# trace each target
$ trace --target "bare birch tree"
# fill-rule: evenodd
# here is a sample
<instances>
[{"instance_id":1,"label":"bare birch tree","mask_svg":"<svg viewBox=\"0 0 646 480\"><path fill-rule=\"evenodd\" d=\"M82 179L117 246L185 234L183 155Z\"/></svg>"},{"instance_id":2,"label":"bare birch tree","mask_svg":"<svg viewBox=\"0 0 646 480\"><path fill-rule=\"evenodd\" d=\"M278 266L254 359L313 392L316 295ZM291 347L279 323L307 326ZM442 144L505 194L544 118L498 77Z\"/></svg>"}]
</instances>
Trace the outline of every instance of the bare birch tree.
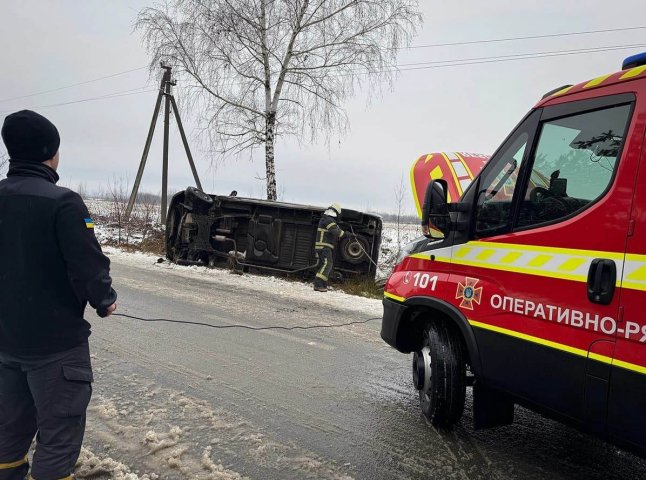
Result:
<instances>
[{"instance_id":1,"label":"bare birch tree","mask_svg":"<svg viewBox=\"0 0 646 480\"><path fill-rule=\"evenodd\" d=\"M417 0L168 0L162 4L143 9L138 16L136 26L141 31L155 69L160 61L172 65L188 89L187 105L199 109L212 147L223 156L238 154L264 145L266 170L267 198L277 198L274 144L279 136L295 136L301 141L311 142L347 131L348 119L342 105L362 85L372 94L382 85L392 83L398 51L410 43L421 21Z\"/></svg>"}]
</instances>

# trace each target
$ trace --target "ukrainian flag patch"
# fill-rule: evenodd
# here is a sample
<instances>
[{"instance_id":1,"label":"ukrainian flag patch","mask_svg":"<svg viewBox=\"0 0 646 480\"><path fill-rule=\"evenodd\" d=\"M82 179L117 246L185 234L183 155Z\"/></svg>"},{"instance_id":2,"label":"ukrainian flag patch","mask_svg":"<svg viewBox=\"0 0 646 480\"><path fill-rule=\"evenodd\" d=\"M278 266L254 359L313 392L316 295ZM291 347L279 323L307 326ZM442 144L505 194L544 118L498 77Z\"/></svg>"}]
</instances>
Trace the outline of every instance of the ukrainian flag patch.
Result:
<instances>
[{"instance_id":1,"label":"ukrainian flag patch","mask_svg":"<svg viewBox=\"0 0 646 480\"><path fill-rule=\"evenodd\" d=\"M85 222L86 228L91 229L95 228L94 227L94 221L90 218L85 218Z\"/></svg>"}]
</instances>

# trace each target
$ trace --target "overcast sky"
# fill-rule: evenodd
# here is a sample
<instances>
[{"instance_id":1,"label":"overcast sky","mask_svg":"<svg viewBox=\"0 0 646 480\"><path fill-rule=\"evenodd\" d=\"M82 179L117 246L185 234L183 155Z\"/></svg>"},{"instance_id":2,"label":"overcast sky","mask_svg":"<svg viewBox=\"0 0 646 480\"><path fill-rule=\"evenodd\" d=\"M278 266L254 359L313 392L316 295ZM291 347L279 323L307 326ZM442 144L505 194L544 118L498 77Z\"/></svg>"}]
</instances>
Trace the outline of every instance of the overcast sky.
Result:
<instances>
[{"instance_id":1,"label":"overcast sky","mask_svg":"<svg viewBox=\"0 0 646 480\"><path fill-rule=\"evenodd\" d=\"M406 210L414 213L408 178L409 167L420 154L437 151L493 152L526 111L547 91L562 84L575 83L620 69L623 57L646 50L646 46L614 51L401 72L393 88L369 103L361 94L347 105L352 130L343 138L334 138L331 145L300 145L295 141L280 141L276 155L278 190L282 200L322 205L337 202L352 208L394 211L394 189L403 176L406 187ZM137 11L153 2L141 0L23 0L19 2L2 0L0 4L2 58L0 78L0 118L22 108L34 109L54 121L61 134L61 184L75 188L82 182L91 190L103 188L112 178L132 182L141 156L157 93L153 92L54 107L43 107L135 89L152 90L157 82L143 69L105 80L27 98L5 100L146 66L149 58L133 25ZM413 45L456 42L639 26L646 25L646 3L642 0L616 0L610 5L599 0L537 0L439 1L420 0L425 22ZM646 44L646 29L619 32L448 47L418 48L402 52L400 63L409 63L624 45ZM242 196L263 197L264 156L259 151L251 161L247 155L216 166L207 152L200 149L194 122L188 116L185 121L205 191L226 194L235 188ZM193 183L176 126L171 125L170 189L182 189ZM142 184L145 191L160 192L162 124L160 120ZM181 99L181 83L175 93Z\"/></svg>"}]
</instances>

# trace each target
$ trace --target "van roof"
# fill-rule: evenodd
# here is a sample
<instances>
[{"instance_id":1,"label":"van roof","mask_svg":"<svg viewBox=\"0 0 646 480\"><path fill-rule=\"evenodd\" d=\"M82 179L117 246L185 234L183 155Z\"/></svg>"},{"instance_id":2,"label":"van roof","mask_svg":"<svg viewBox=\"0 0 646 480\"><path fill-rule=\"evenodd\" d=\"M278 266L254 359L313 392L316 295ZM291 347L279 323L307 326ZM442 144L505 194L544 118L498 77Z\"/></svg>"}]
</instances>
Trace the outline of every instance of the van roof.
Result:
<instances>
[{"instance_id":1,"label":"van roof","mask_svg":"<svg viewBox=\"0 0 646 480\"><path fill-rule=\"evenodd\" d=\"M539 101L536 107L540 106L544 103L557 97L563 96L590 90L595 88L604 87L626 81L640 79L646 79L646 65L642 65L636 67L609 74L603 75L588 81L582 82L578 84L564 87L548 94Z\"/></svg>"}]
</instances>

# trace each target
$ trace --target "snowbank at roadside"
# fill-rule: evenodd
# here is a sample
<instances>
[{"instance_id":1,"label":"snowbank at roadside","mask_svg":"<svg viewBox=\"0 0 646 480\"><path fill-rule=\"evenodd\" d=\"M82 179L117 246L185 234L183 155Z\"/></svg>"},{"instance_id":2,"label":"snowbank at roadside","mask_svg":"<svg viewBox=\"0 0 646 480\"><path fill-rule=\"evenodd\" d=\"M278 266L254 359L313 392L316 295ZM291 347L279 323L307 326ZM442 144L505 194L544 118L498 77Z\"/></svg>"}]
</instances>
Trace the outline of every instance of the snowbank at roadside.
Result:
<instances>
[{"instance_id":1,"label":"snowbank at roadside","mask_svg":"<svg viewBox=\"0 0 646 480\"><path fill-rule=\"evenodd\" d=\"M382 313L382 305L381 300L350 295L340 291L331 290L325 293L313 291L311 284L297 281L288 280L271 276L248 274L239 275L231 273L228 269L193 266L181 266L171 263L166 260L158 264L159 257L144 253L128 253L113 247L103 247L104 252L117 264L123 264L156 271L164 270L186 278L194 278L215 283L238 286L243 289L269 293L283 297L288 301L294 299L316 303L325 307L356 311L372 317L380 317Z\"/></svg>"}]
</instances>

